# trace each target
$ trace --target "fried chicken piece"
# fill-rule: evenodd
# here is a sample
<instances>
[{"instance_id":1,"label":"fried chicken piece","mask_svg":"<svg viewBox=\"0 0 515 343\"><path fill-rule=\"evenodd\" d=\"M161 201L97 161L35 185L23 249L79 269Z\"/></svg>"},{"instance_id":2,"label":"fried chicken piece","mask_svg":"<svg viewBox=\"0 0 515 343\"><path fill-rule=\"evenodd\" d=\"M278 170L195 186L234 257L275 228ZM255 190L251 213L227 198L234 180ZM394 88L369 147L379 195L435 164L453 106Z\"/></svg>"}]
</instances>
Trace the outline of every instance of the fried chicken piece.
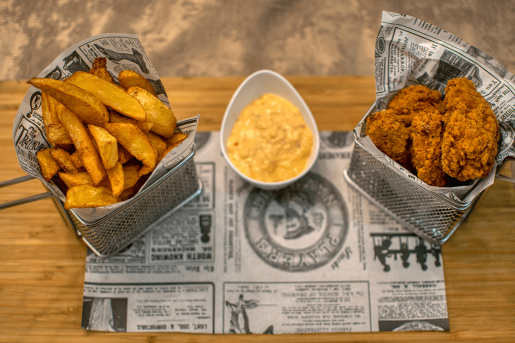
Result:
<instances>
[{"instance_id":1,"label":"fried chicken piece","mask_svg":"<svg viewBox=\"0 0 515 343\"><path fill-rule=\"evenodd\" d=\"M442 167L447 174L461 181L465 181L479 177L486 177L493 167L497 153L497 142L499 138L499 126L498 121L488 102L475 90L475 85L469 80L465 78L459 78L448 81L444 105L446 112L444 119L445 131L442 142Z\"/></svg>"},{"instance_id":2,"label":"fried chicken piece","mask_svg":"<svg viewBox=\"0 0 515 343\"><path fill-rule=\"evenodd\" d=\"M448 184L449 178L442 168L441 159L441 145L443 133L443 128L442 123L443 115L436 109L431 112L425 112L421 111L416 113L413 118L410 130L412 143L410 149L411 160L417 171L418 177L429 185L433 186L444 187Z\"/></svg>"},{"instance_id":3,"label":"fried chicken piece","mask_svg":"<svg viewBox=\"0 0 515 343\"><path fill-rule=\"evenodd\" d=\"M366 133L374 143L376 147L395 161L408 169L409 158L408 145L409 131L405 126L401 117L397 115L396 111L387 109L371 114L367 119Z\"/></svg>"},{"instance_id":4,"label":"fried chicken piece","mask_svg":"<svg viewBox=\"0 0 515 343\"><path fill-rule=\"evenodd\" d=\"M390 101L388 108L396 111L402 119L405 125L409 127L415 114L422 111L430 113L440 108L441 100L441 93L435 90L432 90L425 86L421 85L415 85L403 89Z\"/></svg>"}]
</instances>

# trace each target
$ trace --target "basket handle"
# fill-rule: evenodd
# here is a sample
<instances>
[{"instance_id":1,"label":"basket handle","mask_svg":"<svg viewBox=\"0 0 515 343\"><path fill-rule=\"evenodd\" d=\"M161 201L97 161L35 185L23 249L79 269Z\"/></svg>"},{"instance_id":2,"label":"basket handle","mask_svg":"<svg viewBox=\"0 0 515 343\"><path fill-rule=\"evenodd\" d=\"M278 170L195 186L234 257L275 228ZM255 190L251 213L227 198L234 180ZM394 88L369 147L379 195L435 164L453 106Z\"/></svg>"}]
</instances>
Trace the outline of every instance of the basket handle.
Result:
<instances>
[{"instance_id":1,"label":"basket handle","mask_svg":"<svg viewBox=\"0 0 515 343\"><path fill-rule=\"evenodd\" d=\"M46 192L41 194L28 197L16 200L6 203L0 205L0 210L9 208L28 203L49 198L56 196L50 192ZM0 182L0 188L3 188L35 179L35 177L28 175L14 179L2 182Z\"/></svg>"},{"instance_id":2,"label":"basket handle","mask_svg":"<svg viewBox=\"0 0 515 343\"><path fill-rule=\"evenodd\" d=\"M82 238L82 235L79 230L76 229L71 219L60 201L52 192L49 191L44 193L16 200L6 203L0 205L0 211L8 208L44 199L51 198L58 207L61 216L67 225L69 227L74 231L79 238ZM0 182L0 189L17 184L36 179L35 177L28 175L18 178L2 182Z\"/></svg>"},{"instance_id":3,"label":"basket handle","mask_svg":"<svg viewBox=\"0 0 515 343\"><path fill-rule=\"evenodd\" d=\"M506 181L515 184L515 177L511 177L502 175L500 174L496 174L495 177L496 181L497 179L499 180ZM509 157L508 157L504 160L507 162L512 162L510 165L512 175L515 175L515 158Z\"/></svg>"},{"instance_id":4,"label":"basket handle","mask_svg":"<svg viewBox=\"0 0 515 343\"><path fill-rule=\"evenodd\" d=\"M506 181L511 183L515 184L515 179L514 177L510 177L498 174L496 174L495 179L498 180Z\"/></svg>"}]
</instances>

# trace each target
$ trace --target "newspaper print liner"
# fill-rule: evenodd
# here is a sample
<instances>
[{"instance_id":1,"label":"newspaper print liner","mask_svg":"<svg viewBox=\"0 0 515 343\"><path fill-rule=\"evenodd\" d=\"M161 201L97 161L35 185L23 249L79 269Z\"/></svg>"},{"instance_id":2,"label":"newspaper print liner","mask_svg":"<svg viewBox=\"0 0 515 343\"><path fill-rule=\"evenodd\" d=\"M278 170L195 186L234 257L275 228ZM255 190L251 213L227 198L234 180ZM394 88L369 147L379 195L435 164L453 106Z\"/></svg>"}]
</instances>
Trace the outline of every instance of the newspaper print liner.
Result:
<instances>
[{"instance_id":1,"label":"newspaper print liner","mask_svg":"<svg viewBox=\"0 0 515 343\"><path fill-rule=\"evenodd\" d=\"M131 69L143 75L153 86L161 101L170 107L167 95L156 71L139 40L137 35L119 33L111 34L107 33L88 38L72 46L59 55L55 60L40 73L38 77L50 78L61 80L68 77L77 71L89 72L95 57L107 57L107 69L117 82L117 76L121 70ZM40 180L55 195L64 203L65 196L60 189L53 181L49 182L45 181L41 173L36 154L39 150L50 148L51 144L46 139L46 134L41 113L41 91L31 85L18 110L13 126L13 140L19 164L24 171ZM188 155L193 147L199 116L179 122L177 130L188 134L188 138L162 159L140 191L156 180ZM95 208L74 209L75 213L88 223L98 220L131 200L127 200L113 205Z\"/></svg>"},{"instance_id":2,"label":"newspaper print liner","mask_svg":"<svg viewBox=\"0 0 515 343\"><path fill-rule=\"evenodd\" d=\"M381 26L376 40L375 53L376 110L385 109L390 100L403 88L412 85L420 84L439 91L444 95L446 84L452 78L465 77L473 81L477 89L490 104L499 121L501 137L498 143L498 153L496 157L496 165L488 177L471 181L468 185L456 187L439 187L429 186L377 149L365 132L367 114L354 129L356 140L377 159L391 166L397 173L402 174L431 191L445 196L459 203L468 203L494 182L496 168L509 156L515 156L515 76L492 57L452 34L417 18L391 12L383 12Z\"/></svg>"}]
</instances>

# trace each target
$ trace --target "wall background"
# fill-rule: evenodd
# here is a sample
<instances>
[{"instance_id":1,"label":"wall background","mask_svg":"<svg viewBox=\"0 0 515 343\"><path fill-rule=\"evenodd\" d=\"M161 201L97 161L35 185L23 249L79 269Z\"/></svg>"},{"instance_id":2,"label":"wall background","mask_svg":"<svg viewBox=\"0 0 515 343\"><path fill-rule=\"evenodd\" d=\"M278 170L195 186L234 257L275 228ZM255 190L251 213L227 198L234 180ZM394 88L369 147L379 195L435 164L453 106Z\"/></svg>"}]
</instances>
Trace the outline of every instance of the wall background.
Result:
<instances>
[{"instance_id":1,"label":"wall background","mask_svg":"<svg viewBox=\"0 0 515 343\"><path fill-rule=\"evenodd\" d=\"M411 15L450 32L494 57L515 74L515 2L508 0L483 1L473 0L429 0L425 1L361 0L172 0L168 1L92 0L26 1L0 0L0 80L26 79L36 75L65 49L74 43L93 35L105 32L137 33L160 76L243 76L264 68L272 69L284 75L373 75L375 38L380 25L381 11L385 10Z\"/></svg>"}]
</instances>

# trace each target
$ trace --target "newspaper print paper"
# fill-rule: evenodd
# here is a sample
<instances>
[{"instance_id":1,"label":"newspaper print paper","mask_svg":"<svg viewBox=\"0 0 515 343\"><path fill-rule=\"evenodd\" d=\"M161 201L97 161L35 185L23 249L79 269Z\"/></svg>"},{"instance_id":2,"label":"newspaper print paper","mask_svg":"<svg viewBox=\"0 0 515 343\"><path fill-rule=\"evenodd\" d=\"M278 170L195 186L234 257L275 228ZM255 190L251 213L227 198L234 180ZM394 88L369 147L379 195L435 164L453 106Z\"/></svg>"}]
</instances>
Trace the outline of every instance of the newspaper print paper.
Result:
<instances>
[{"instance_id":1,"label":"newspaper print paper","mask_svg":"<svg viewBox=\"0 0 515 343\"><path fill-rule=\"evenodd\" d=\"M204 185L203 193L116 256L101 258L90 252L86 260L82 328L90 330L129 332L186 332L190 333L263 334L429 330L449 330L442 257L440 248L424 241L402 227L352 189L343 178L342 171L349 167L354 138L351 132L321 132L320 152L314 168L296 184L278 191L266 191L254 188L243 181L227 164L220 153L220 132L198 132L196 138L197 152L195 159L198 174Z\"/></svg>"},{"instance_id":2,"label":"newspaper print paper","mask_svg":"<svg viewBox=\"0 0 515 343\"><path fill-rule=\"evenodd\" d=\"M496 162L499 166L507 156L515 156L515 76L492 57L452 34L417 18L391 12L383 12L381 26L376 41L375 56L376 104L379 110L384 109L398 91L410 85L421 84L444 93L447 82L452 78L465 77L473 81L477 89L490 104L500 123L501 137ZM395 166L397 172L402 173L431 191L444 195L460 203L469 203L483 190L494 182L496 167L488 177L468 186L455 189L429 186L376 149L371 140L364 135L364 119L355 129L358 139L369 152L373 151L379 160Z\"/></svg>"},{"instance_id":3,"label":"newspaper print paper","mask_svg":"<svg viewBox=\"0 0 515 343\"><path fill-rule=\"evenodd\" d=\"M129 69L137 72L144 76L153 86L161 101L170 107L169 101L165 90L154 67L145 52L137 36L129 34L101 34L84 40L74 45L63 52L46 68L37 76L61 80L68 77L77 71L89 72L95 57L107 57L107 69L117 82L117 76L120 71ZM54 182L46 182L41 174L36 155L37 151L52 147L46 139L46 134L41 113L41 90L31 86L25 96L16 116L13 127L13 140L19 163L22 169L42 182L64 203L65 196ZM192 148L198 121L198 116L178 123L177 130L188 133L189 137L184 142L165 157L155 169L142 189L156 180L189 154ZM72 210L85 221L92 222L101 218L127 202L125 201L110 206L82 209Z\"/></svg>"}]
</instances>

